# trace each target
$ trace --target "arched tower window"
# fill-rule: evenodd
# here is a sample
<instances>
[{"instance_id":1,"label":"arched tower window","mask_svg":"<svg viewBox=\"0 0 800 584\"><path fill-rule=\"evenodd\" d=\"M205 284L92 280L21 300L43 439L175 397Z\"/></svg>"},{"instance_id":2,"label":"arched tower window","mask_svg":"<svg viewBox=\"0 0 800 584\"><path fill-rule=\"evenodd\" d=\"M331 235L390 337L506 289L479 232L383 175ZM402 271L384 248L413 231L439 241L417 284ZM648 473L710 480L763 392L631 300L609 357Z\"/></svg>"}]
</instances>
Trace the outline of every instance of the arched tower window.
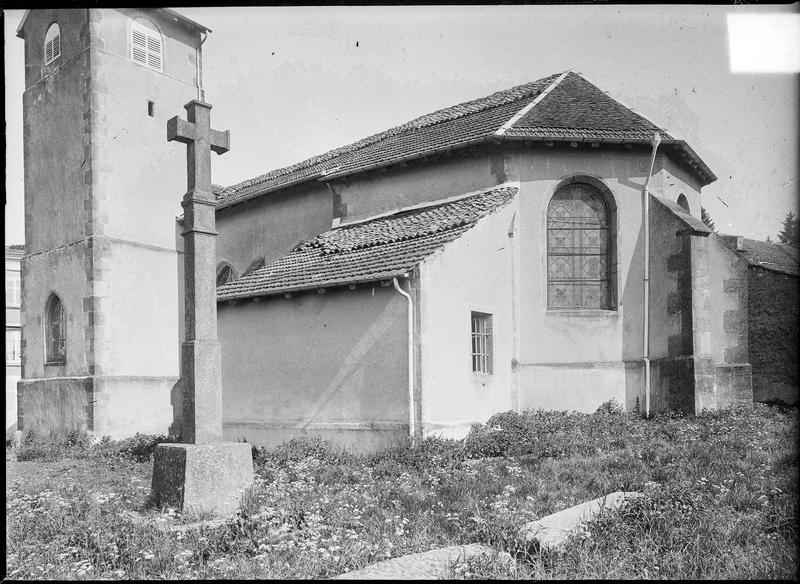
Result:
<instances>
[{"instance_id":1,"label":"arched tower window","mask_svg":"<svg viewBox=\"0 0 800 584\"><path fill-rule=\"evenodd\" d=\"M45 311L45 325L46 359L47 363L52 364L63 364L66 359L66 319L62 301L56 293L51 293L46 304Z\"/></svg>"},{"instance_id":2,"label":"arched tower window","mask_svg":"<svg viewBox=\"0 0 800 584\"><path fill-rule=\"evenodd\" d=\"M227 263L223 263L218 269L217 272L216 285L220 286L229 282L235 279L235 274L231 265Z\"/></svg>"},{"instance_id":3,"label":"arched tower window","mask_svg":"<svg viewBox=\"0 0 800 584\"><path fill-rule=\"evenodd\" d=\"M690 208L688 202L688 201L685 195L681 193L678 197L677 200L677 204L682 208L688 213L690 213Z\"/></svg>"},{"instance_id":4,"label":"arched tower window","mask_svg":"<svg viewBox=\"0 0 800 584\"><path fill-rule=\"evenodd\" d=\"M160 33L149 21L142 19L137 19L131 23L131 60L136 63L140 64L154 70L163 72L162 41Z\"/></svg>"},{"instance_id":5,"label":"arched tower window","mask_svg":"<svg viewBox=\"0 0 800 584\"><path fill-rule=\"evenodd\" d=\"M44 60L46 66L56 60L61 54L60 26L56 23L51 24L46 33L44 46L45 62Z\"/></svg>"},{"instance_id":6,"label":"arched tower window","mask_svg":"<svg viewBox=\"0 0 800 584\"><path fill-rule=\"evenodd\" d=\"M612 309L614 305L613 281L615 276L614 247L612 228L612 210L602 193L587 183L573 182L559 189L549 203L547 213L547 305L549 309Z\"/></svg>"}]
</instances>

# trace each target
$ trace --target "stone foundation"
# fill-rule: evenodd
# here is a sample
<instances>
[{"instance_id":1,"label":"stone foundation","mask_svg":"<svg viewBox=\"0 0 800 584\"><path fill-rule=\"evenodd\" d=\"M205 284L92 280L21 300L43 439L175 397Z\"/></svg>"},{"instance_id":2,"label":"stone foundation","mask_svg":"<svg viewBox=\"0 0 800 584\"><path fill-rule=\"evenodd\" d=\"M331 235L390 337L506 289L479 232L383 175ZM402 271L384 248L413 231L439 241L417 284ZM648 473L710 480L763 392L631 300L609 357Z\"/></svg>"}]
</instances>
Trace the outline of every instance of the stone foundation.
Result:
<instances>
[{"instance_id":1,"label":"stone foundation","mask_svg":"<svg viewBox=\"0 0 800 584\"><path fill-rule=\"evenodd\" d=\"M170 393L178 378L171 377L92 376L58 377L19 381L17 389L18 428L25 434L32 430L36 433L45 435L66 433L72 431L91 431L100 436L108 435L113 439L121 439L138 433L151 434L168 434L173 417Z\"/></svg>"}]
</instances>

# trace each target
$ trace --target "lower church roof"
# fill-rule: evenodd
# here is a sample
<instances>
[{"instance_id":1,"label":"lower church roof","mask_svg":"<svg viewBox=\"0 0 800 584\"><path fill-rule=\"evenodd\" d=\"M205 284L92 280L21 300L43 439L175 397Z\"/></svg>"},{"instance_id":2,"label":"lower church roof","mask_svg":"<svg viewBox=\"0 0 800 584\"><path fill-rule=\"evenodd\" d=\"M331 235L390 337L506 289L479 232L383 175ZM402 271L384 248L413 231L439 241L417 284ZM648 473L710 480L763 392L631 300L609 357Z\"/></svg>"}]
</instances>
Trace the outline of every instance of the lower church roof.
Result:
<instances>
[{"instance_id":1,"label":"lower church roof","mask_svg":"<svg viewBox=\"0 0 800 584\"><path fill-rule=\"evenodd\" d=\"M217 288L217 300L221 301L258 296L281 294L313 289L385 280L406 274L427 257L462 235L484 217L498 210L511 201L518 191L518 187L505 185L455 199L334 228L298 245L294 250L272 263Z\"/></svg>"}]
</instances>

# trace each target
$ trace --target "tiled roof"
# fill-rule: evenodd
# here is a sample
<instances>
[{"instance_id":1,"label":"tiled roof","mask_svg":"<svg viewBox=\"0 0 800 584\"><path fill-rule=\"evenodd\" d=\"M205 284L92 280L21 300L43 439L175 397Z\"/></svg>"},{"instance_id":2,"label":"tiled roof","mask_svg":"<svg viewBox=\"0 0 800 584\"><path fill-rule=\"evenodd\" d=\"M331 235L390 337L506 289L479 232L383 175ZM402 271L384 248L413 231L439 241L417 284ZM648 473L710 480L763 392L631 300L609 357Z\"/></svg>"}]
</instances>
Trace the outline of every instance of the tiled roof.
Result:
<instances>
[{"instance_id":1,"label":"tiled roof","mask_svg":"<svg viewBox=\"0 0 800 584\"><path fill-rule=\"evenodd\" d=\"M218 209L296 184L320 178L340 176L464 146L498 139L551 140L571 140L622 143L649 143L655 131L660 132L665 149L674 151L694 167L704 185L717 178L684 141L675 139L640 115L612 99L577 73L564 72L431 113L399 126L285 168L278 169L217 191ZM518 117L527 106L529 111Z\"/></svg>"},{"instance_id":2,"label":"tiled roof","mask_svg":"<svg viewBox=\"0 0 800 584\"><path fill-rule=\"evenodd\" d=\"M792 245L741 238L742 250L737 251L752 265L791 275L800 275L800 249Z\"/></svg>"},{"instance_id":3,"label":"tiled roof","mask_svg":"<svg viewBox=\"0 0 800 584\"><path fill-rule=\"evenodd\" d=\"M218 301L374 281L390 279L406 273L444 245L458 238L482 218L507 204L517 192L518 188L513 186L502 186L455 200L400 212L390 215L332 229L301 245L285 256L272 263L217 288Z\"/></svg>"}]
</instances>

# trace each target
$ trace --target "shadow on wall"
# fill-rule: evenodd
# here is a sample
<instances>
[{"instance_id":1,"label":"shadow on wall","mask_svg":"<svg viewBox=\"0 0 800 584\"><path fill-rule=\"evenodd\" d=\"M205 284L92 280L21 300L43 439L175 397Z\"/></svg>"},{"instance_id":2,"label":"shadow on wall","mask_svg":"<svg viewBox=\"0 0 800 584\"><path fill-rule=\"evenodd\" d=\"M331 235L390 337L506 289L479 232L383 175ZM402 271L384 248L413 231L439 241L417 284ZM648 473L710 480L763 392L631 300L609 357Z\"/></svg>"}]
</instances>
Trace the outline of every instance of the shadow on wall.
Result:
<instances>
[{"instance_id":1,"label":"shadow on wall","mask_svg":"<svg viewBox=\"0 0 800 584\"><path fill-rule=\"evenodd\" d=\"M169 428L168 432L170 436L181 437L182 430L182 426L181 422L182 418L182 387L181 380L180 377L170 390L170 401L172 406L173 416L173 421Z\"/></svg>"}]
</instances>

